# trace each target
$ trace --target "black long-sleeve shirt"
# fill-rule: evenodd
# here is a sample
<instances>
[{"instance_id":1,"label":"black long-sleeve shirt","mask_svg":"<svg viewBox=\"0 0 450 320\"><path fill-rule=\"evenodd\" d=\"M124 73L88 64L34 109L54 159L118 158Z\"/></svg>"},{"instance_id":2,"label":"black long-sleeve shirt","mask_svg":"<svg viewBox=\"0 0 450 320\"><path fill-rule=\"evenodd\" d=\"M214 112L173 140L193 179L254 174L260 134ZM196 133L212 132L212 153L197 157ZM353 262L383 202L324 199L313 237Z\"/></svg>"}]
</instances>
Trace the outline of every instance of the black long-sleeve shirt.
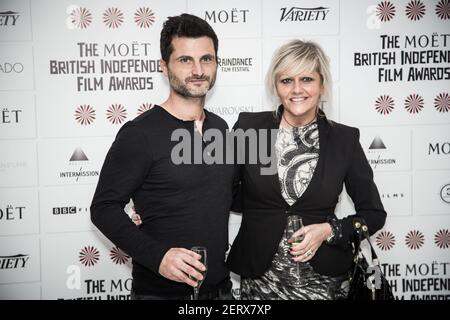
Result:
<instances>
[{"instance_id":1,"label":"black long-sleeve shirt","mask_svg":"<svg viewBox=\"0 0 450 320\"><path fill-rule=\"evenodd\" d=\"M126 123L120 130L105 159L91 207L91 218L94 224L115 244L132 257L133 263L133 290L138 294L167 295L186 295L192 293L192 287L166 279L158 273L160 263L167 250L173 247L205 246L208 250L208 269L206 278L200 290L206 292L214 290L217 285L230 277L224 261L228 245L228 218L232 200L233 166L224 164L174 164L171 159L172 148L180 142L171 140L172 132L177 129L187 129L190 134L192 150L195 138L201 138L194 128L194 121L184 121L176 118L158 105L153 108L132 121ZM206 116L203 126L203 132L214 127L225 134L228 125L223 119L205 110ZM144 222L138 229L124 211L125 204L132 198L136 209ZM206 142L201 142L202 148L206 146Z\"/></svg>"}]
</instances>

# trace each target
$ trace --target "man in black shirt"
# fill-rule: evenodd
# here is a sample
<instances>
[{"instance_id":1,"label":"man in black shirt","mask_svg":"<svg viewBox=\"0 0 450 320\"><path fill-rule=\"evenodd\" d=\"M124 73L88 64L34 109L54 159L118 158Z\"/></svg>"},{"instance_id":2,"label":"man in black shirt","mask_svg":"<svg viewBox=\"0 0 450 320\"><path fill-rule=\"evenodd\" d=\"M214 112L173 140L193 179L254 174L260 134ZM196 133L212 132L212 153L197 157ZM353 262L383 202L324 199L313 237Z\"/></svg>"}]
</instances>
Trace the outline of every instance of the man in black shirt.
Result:
<instances>
[{"instance_id":1,"label":"man in black shirt","mask_svg":"<svg viewBox=\"0 0 450 320\"><path fill-rule=\"evenodd\" d=\"M224 164L174 164L172 150L179 141L172 141L172 133L176 130L183 129L190 133L193 149L194 141L200 137L202 148L207 147L207 141L202 141L201 136L207 129L216 129L225 135L228 128L226 122L216 115L204 110L205 96L213 86L216 78L218 41L216 34L206 21L191 15L183 14L166 20L161 33L161 64L163 72L169 78L170 94L166 101L124 125L120 130L105 159L91 207L91 220L111 241L130 255L133 260L133 274L132 297L136 299L189 299L193 289L203 277L199 270L203 271L207 267L199 262L200 256L189 249L193 246L204 246L208 249L207 274L200 289L200 299L230 298L231 282L224 260L228 245L228 219L232 198L233 166ZM123 210L131 198L144 223L138 229Z\"/></svg>"}]
</instances>

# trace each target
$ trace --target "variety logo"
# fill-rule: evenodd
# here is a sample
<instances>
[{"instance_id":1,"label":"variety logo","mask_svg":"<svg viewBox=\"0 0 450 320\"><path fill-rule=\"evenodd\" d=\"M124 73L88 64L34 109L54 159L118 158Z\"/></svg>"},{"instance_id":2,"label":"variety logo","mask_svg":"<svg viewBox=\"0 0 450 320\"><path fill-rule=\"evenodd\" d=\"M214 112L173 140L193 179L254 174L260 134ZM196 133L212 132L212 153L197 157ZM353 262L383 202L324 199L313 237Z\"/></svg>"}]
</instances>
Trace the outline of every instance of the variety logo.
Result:
<instances>
[{"instance_id":1,"label":"variety logo","mask_svg":"<svg viewBox=\"0 0 450 320\"><path fill-rule=\"evenodd\" d=\"M0 26L15 26L17 21L20 16L19 12L7 11L3 12L0 12Z\"/></svg>"},{"instance_id":2,"label":"variety logo","mask_svg":"<svg viewBox=\"0 0 450 320\"><path fill-rule=\"evenodd\" d=\"M310 8L293 7L289 8L280 8L281 12L280 22L305 21L321 21L325 20L327 16L330 11L329 8L322 7Z\"/></svg>"},{"instance_id":3,"label":"variety logo","mask_svg":"<svg viewBox=\"0 0 450 320\"><path fill-rule=\"evenodd\" d=\"M28 262L30 257L29 255L21 254L16 254L18 255L8 256L0 256L0 270L7 269L22 269L26 267L27 262Z\"/></svg>"},{"instance_id":4,"label":"variety logo","mask_svg":"<svg viewBox=\"0 0 450 320\"><path fill-rule=\"evenodd\" d=\"M229 11L224 10L216 11L217 10L209 11L205 11L205 15L204 19L209 22L216 23L245 23L247 20L247 15L250 11L247 9L238 9L234 8Z\"/></svg>"}]
</instances>

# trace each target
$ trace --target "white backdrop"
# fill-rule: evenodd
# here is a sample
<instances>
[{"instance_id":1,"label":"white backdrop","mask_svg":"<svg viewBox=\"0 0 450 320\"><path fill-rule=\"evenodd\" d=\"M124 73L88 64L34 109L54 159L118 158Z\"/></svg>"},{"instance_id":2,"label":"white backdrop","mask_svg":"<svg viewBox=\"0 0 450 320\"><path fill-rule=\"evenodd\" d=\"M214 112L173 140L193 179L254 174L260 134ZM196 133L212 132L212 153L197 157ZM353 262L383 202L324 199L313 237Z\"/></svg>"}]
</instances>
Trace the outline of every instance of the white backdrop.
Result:
<instances>
[{"instance_id":1,"label":"white backdrop","mask_svg":"<svg viewBox=\"0 0 450 320\"><path fill-rule=\"evenodd\" d=\"M329 118L360 128L362 145L371 164L388 216L386 226L372 238L399 299L450 299L450 98L449 93L450 63L450 5L448 0L392 0L388 1L348 0L246 0L96 1L74 0L0 0L0 299L128 299L130 286L130 259L100 234L90 222L89 207L104 158L120 126L157 103L161 103L168 94L168 85L159 68L159 32L166 17L188 11L209 21L220 37L219 54L221 61L216 86L208 96L206 107L221 116L232 126L240 112L270 110L274 107L264 92L263 80L274 49L292 38L318 40L330 57L333 77L333 99L324 105ZM350 199L344 192L336 210L340 216L354 212ZM232 213L230 220L230 244L236 235L241 217ZM233 275L235 296L239 295L237 275Z\"/></svg>"}]
</instances>

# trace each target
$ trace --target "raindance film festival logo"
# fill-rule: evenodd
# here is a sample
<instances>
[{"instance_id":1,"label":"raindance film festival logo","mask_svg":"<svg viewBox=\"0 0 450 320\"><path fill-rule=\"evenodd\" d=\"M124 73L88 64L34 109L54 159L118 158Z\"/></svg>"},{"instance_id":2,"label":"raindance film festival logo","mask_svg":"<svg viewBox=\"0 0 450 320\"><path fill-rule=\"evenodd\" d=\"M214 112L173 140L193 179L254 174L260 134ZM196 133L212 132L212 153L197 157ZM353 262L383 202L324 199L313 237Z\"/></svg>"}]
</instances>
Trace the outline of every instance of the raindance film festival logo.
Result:
<instances>
[{"instance_id":1,"label":"raindance film festival logo","mask_svg":"<svg viewBox=\"0 0 450 320\"><path fill-rule=\"evenodd\" d=\"M21 254L16 254L18 255L8 256L0 256L0 270L9 269L24 269L30 257L29 255Z\"/></svg>"},{"instance_id":2,"label":"raindance film festival logo","mask_svg":"<svg viewBox=\"0 0 450 320\"><path fill-rule=\"evenodd\" d=\"M311 8L293 7L289 8L285 7L286 8L280 8L281 13L280 22L291 22L296 21L300 22L305 21L324 21L330 11L330 8L321 7Z\"/></svg>"},{"instance_id":3,"label":"raindance film festival logo","mask_svg":"<svg viewBox=\"0 0 450 320\"><path fill-rule=\"evenodd\" d=\"M382 157L382 153L387 150L387 149L384 143L380 137L381 136L376 136L372 142L369 147L369 155L368 160L370 165L375 169L380 166L395 165L396 163L396 159L390 158L386 158ZM376 158L371 157L372 155L377 156Z\"/></svg>"},{"instance_id":4,"label":"raindance film festival logo","mask_svg":"<svg viewBox=\"0 0 450 320\"><path fill-rule=\"evenodd\" d=\"M253 57L232 57L228 58L218 58L218 64L220 68L220 71L229 73L230 72L250 72L253 66Z\"/></svg>"},{"instance_id":5,"label":"raindance film festival logo","mask_svg":"<svg viewBox=\"0 0 450 320\"><path fill-rule=\"evenodd\" d=\"M20 16L19 12L7 11L2 11L4 12L0 12L0 27L11 26L15 26L17 21Z\"/></svg>"},{"instance_id":6,"label":"raindance film festival logo","mask_svg":"<svg viewBox=\"0 0 450 320\"><path fill-rule=\"evenodd\" d=\"M69 165L76 165L76 166L80 165L80 167L78 171L70 171L60 172L59 176L61 177L59 178L68 178L72 179L75 178L75 181L79 181L80 177L94 177L99 176L99 171L91 170L83 170L83 164L89 164L89 160L86 155L81 148L78 147L73 153L69 161Z\"/></svg>"}]
</instances>

